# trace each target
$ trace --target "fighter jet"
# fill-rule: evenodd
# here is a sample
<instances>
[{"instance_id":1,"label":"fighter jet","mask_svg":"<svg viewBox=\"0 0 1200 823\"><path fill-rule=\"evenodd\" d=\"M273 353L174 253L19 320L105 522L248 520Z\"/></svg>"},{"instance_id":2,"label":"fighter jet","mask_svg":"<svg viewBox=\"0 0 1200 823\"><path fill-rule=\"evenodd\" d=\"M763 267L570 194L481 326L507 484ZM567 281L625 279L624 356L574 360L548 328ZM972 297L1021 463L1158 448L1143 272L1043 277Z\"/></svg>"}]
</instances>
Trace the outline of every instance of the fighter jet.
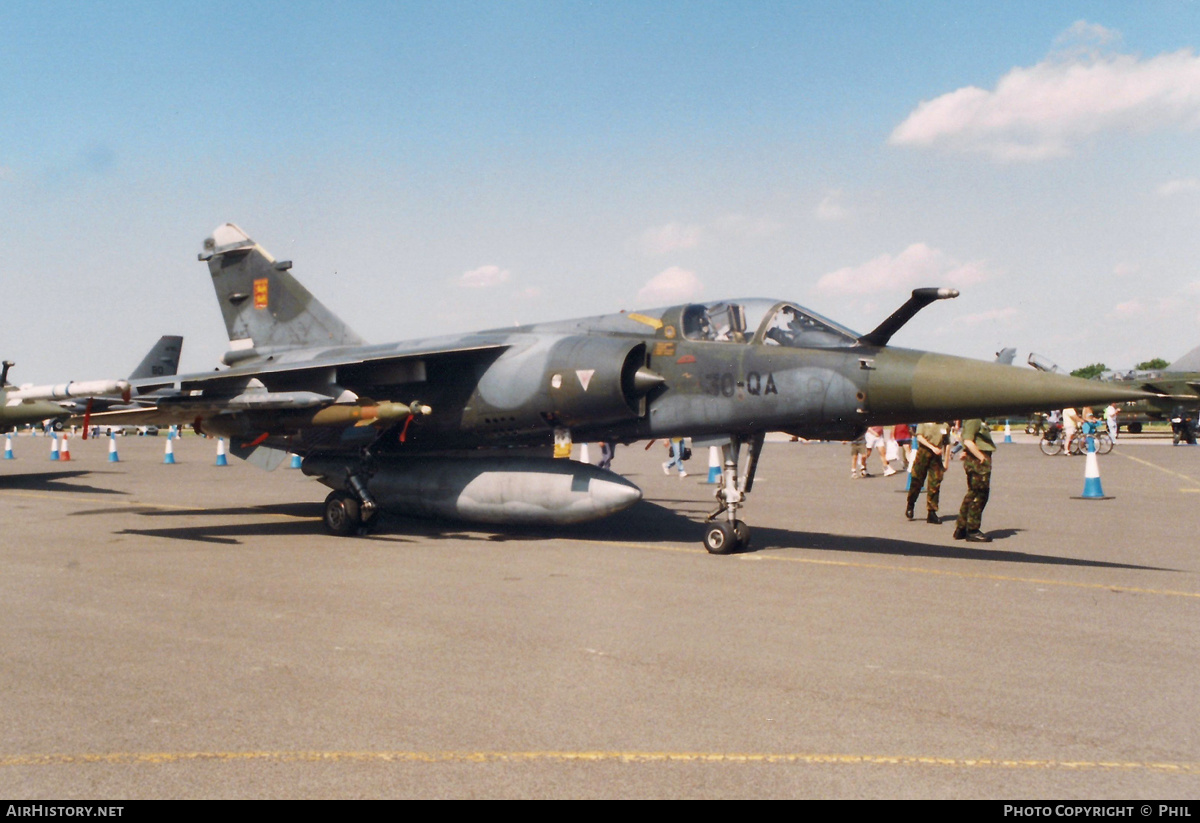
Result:
<instances>
[{"instance_id":1,"label":"fighter jet","mask_svg":"<svg viewBox=\"0 0 1200 823\"><path fill-rule=\"evenodd\" d=\"M1100 380L1139 387L1156 395L1152 398L1124 403L1120 411L1119 421L1132 433L1140 433L1144 422L1168 420L1181 415L1190 416L1200 409L1200 347L1196 347L1162 370L1107 371L1101 374Z\"/></svg>"},{"instance_id":2,"label":"fighter jet","mask_svg":"<svg viewBox=\"0 0 1200 823\"><path fill-rule=\"evenodd\" d=\"M57 421L70 416L71 411L56 401L90 397L99 394L127 395L131 388L127 381L89 381L40 386L24 385L19 388L8 384L7 379L10 368L15 364L11 361L4 361L0 375L0 431L9 431L12 427L49 421Z\"/></svg>"},{"instance_id":3,"label":"fighter jet","mask_svg":"<svg viewBox=\"0 0 1200 823\"><path fill-rule=\"evenodd\" d=\"M87 439L93 413L115 410L136 409L153 407L162 396L174 390L161 388L161 378L175 376L178 370L183 338L177 335L162 335L123 384L122 394L97 395L61 403L74 416L71 422L83 424L83 438Z\"/></svg>"},{"instance_id":4,"label":"fighter jet","mask_svg":"<svg viewBox=\"0 0 1200 823\"><path fill-rule=\"evenodd\" d=\"M198 259L207 263L231 343L220 370L178 377L178 394L162 398L151 411L117 413L131 422L191 423L197 431L230 438L230 452L267 469L279 465L289 451L303 456L303 471L333 489L324 503L324 527L338 535L362 534L375 524L379 510L490 523L573 523L609 515L640 500L640 489L614 472L548 456L553 440L622 441L684 436L727 438L716 509L705 524L704 545L712 553L726 553L749 544L749 528L739 516L752 486L766 431L781 431L812 439L853 439L868 425L993 415L1146 396L1138 390L956 357L890 347L889 340L921 307L959 294L947 289L916 289L907 303L865 336L786 300L748 299L676 306L382 345L368 345L290 275L291 261L277 261L237 226L225 223L206 240Z\"/></svg>"}]
</instances>

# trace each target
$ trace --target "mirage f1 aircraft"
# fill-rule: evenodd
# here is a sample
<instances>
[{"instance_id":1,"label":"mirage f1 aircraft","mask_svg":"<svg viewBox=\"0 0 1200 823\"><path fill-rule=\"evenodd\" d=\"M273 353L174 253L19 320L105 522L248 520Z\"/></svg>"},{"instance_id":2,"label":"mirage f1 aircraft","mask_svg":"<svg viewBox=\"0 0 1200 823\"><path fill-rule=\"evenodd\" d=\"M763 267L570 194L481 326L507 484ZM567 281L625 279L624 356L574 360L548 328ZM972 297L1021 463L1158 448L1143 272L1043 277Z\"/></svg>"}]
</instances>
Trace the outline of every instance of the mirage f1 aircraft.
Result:
<instances>
[{"instance_id":1,"label":"mirage f1 aircraft","mask_svg":"<svg viewBox=\"0 0 1200 823\"><path fill-rule=\"evenodd\" d=\"M1140 390L886 345L894 333L926 304L958 294L946 289L922 289L874 331L862 336L788 301L753 299L688 305L382 345L368 345L289 274L290 261L277 261L234 224L224 224L204 242L203 251L230 338L224 370L180 376L176 393L161 396L152 411L116 412L130 422L188 423L201 432L228 437L232 453L269 470L291 452L303 456L303 471L333 489L325 502L324 525L334 535L362 534L374 524L378 510L500 524L581 522L615 513L641 499L641 490L614 472L548 455L554 438L620 442L681 436L726 438L724 469L703 541L710 552L725 554L749 543L749 529L738 516L752 485L766 431L781 431L807 438L851 439L870 425L994 415L1147 396Z\"/></svg>"}]
</instances>

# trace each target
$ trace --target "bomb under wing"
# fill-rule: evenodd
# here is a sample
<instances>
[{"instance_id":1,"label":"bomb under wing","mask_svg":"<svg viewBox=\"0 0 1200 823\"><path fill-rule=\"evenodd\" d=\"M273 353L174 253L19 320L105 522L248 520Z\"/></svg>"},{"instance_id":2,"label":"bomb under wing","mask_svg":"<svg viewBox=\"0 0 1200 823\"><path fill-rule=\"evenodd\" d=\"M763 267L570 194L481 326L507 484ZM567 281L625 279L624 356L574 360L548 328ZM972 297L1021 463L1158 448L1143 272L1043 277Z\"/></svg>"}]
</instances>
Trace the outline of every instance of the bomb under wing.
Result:
<instances>
[{"instance_id":1,"label":"bomb under wing","mask_svg":"<svg viewBox=\"0 0 1200 823\"><path fill-rule=\"evenodd\" d=\"M325 525L337 535L364 532L378 522L378 509L495 523L569 523L604 516L634 503L640 494L632 483L595 467L526 457L530 449L548 449L555 438L622 442L665 437L713 435L729 439L716 510L705 525L705 546L722 553L747 544L750 530L740 518L767 431L784 431L810 438L847 439L873 424L1018 412L1147 396L1146 392L951 356L891 348L890 337L927 304L958 296L952 289L923 289L865 336L788 301L752 299L686 305L370 346L290 275L291 261L277 261L234 224L224 224L206 240L200 257L207 265L231 342L221 370L178 377L179 400L161 402L157 412L230 437L232 453L265 467L277 466L287 452L303 455L305 471L333 489L325 504Z\"/></svg>"}]
</instances>

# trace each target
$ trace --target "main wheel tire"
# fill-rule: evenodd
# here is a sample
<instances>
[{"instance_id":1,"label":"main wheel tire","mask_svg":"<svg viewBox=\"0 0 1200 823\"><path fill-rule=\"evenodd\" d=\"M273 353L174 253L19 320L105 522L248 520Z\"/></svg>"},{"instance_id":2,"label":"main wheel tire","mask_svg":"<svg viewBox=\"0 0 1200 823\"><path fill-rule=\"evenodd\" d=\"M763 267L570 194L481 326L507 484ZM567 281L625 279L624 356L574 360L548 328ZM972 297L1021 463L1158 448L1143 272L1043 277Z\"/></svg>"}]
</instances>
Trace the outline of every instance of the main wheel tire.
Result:
<instances>
[{"instance_id":1,"label":"main wheel tire","mask_svg":"<svg viewBox=\"0 0 1200 823\"><path fill-rule=\"evenodd\" d=\"M333 491L327 497L324 505L323 524L329 533L336 536L349 536L357 534L362 524L359 502L352 496L342 491Z\"/></svg>"},{"instance_id":2,"label":"main wheel tire","mask_svg":"<svg viewBox=\"0 0 1200 823\"><path fill-rule=\"evenodd\" d=\"M738 540L734 528L726 521L709 523L706 527L703 543L709 553L720 555L730 554L738 548Z\"/></svg>"}]
</instances>

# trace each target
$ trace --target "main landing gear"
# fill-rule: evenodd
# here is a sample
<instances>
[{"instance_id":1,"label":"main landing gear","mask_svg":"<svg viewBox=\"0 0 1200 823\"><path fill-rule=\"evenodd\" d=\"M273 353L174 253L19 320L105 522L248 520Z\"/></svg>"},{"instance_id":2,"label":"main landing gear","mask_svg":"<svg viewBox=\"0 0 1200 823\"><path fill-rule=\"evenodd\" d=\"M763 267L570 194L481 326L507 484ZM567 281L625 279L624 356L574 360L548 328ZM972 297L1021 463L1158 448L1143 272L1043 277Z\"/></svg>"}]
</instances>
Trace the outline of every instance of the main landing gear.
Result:
<instances>
[{"instance_id":1,"label":"main landing gear","mask_svg":"<svg viewBox=\"0 0 1200 823\"><path fill-rule=\"evenodd\" d=\"M714 494L720 506L707 518L703 542L707 551L714 554L728 554L748 548L750 543L750 530L748 525L737 517L737 510L744 504L747 494L751 491L755 472L766 434L759 432L744 441L737 436L731 437L730 443L723 447L724 460L721 480ZM739 478L739 466L741 447L743 443L749 447L749 458L745 472Z\"/></svg>"},{"instance_id":2,"label":"main landing gear","mask_svg":"<svg viewBox=\"0 0 1200 823\"><path fill-rule=\"evenodd\" d=\"M378 521L378 506L368 491L364 475L347 467L346 490L336 490L330 493L325 500L323 514L323 524L330 534L338 536L366 535Z\"/></svg>"}]
</instances>

